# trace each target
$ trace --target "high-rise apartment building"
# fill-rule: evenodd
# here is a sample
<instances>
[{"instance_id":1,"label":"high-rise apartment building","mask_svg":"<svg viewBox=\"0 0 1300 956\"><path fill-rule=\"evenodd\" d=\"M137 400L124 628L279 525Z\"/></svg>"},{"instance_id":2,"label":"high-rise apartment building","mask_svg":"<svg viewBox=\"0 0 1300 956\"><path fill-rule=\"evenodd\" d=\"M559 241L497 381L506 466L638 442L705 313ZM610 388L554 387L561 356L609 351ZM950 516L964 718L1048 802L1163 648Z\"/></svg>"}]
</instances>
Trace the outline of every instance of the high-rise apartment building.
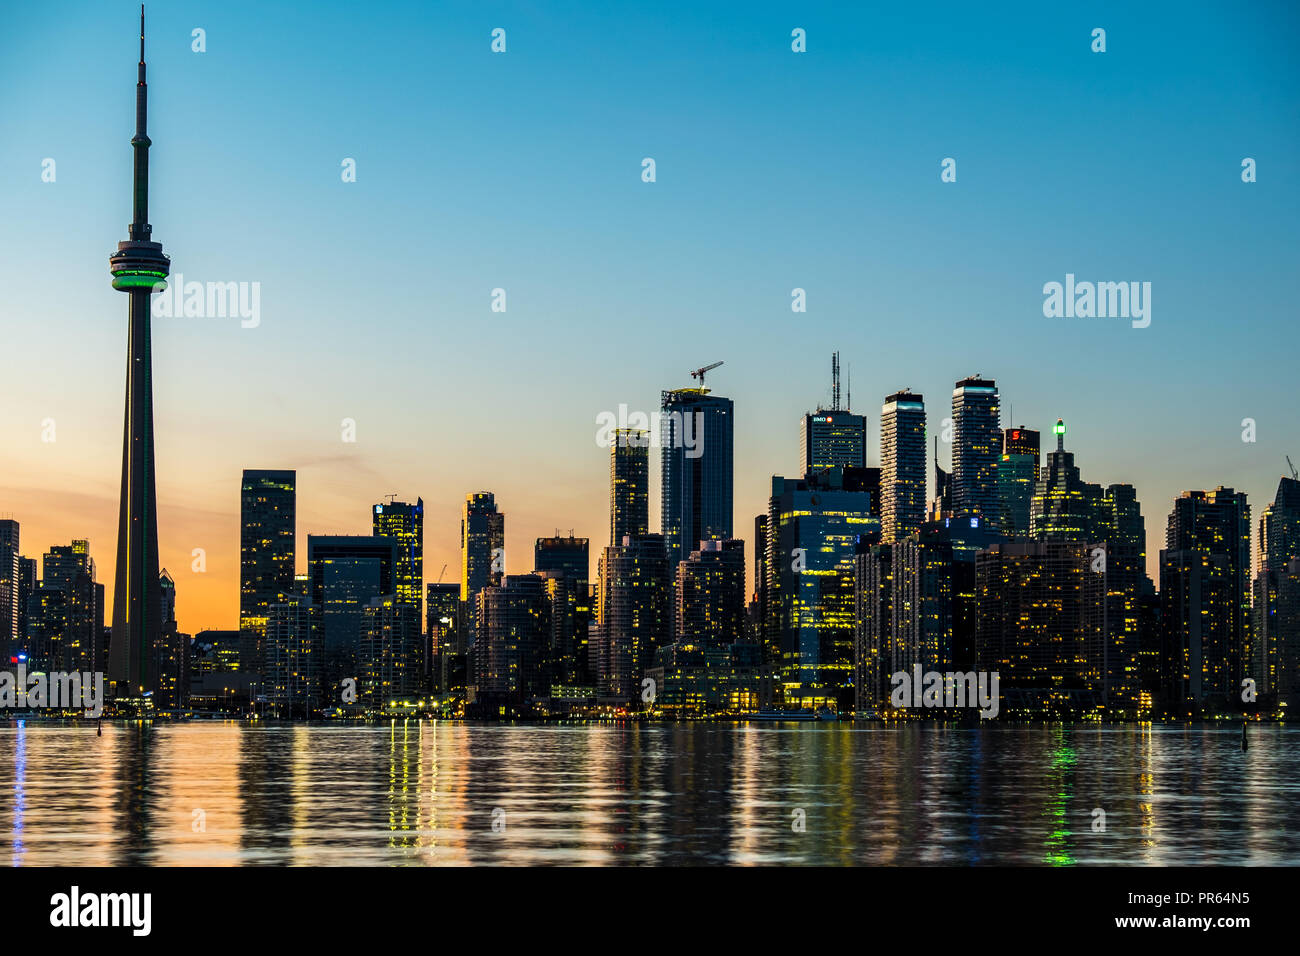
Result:
<instances>
[{"instance_id":1,"label":"high-rise apartment building","mask_svg":"<svg viewBox=\"0 0 1300 956\"><path fill-rule=\"evenodd\" d=\"M543 657L550 635L550 604L544 579L536 574L507 575L500 586L488 586L479 592L476 599L477 635L471 654L472 680L468 695L472 711L483 716L505 716L526 711L529 700L547 692Z\"/></svg>"},{"instance_id":2,"label":"high-rise apartment building","mask_svg":"<svg viewBox=\"0 0 1300 956\"><path fill-rule=\"evenodd\" d=\"M1255 680L1260 694L1270 701L1291 708L1300 707L1300 620L1294 612L1300 592L1296 592L1293 563L1300 559L1300 479L1282 476L1273 501L1264 511L1259 520L1258 553L1255 571L1251 641L1244 676Z\"/></svg>"},{"instance_id":3,"label":"high-rise apartment building","mask_svg":"<svg viewBox=\"0 0 1300 956\"><path fill-rule=\"evenodd\" d=\"M601 696L629 701L640 698L640 682L647 668L653 664L656 650L672 642L673 610L673 571L663 535L650 534L638 536L626 536L618 546L607 548L602 559L598 608L599 636L595 665L598 692Z\"/></svg>"},{"instance_id":4,"label":"high-rise apartment building","mask_svg":"<svg viewBox=\"0 0 1300 956\"><path fill-rule=\"evenodd\" d=\"M649 448L651 437L648 431L619 427L614 433L610 458L610 546L616 545L629 535L643 535L649 532L648 495Z\"/></svg>"},{"instance_id":5,"label":"high-rise apartment building","mask_svg":"<svg viewBox=\"0 0 1300 956\"><path fill-rule=\"evenodd\" d=\"M952 507L955 515L978 515L993 523L1001 522L1001 507L997 484L997 466L1001 452L1002 437L998 389L994 381L981 378L977 375L957 382L952 398L953 438Z\"/></svg>"},{"instance_id":6,"label":"high-rise apartment building","mask_svg":"<svg viewBox=\"0 0 1300 956\"><path fill-rule=\"evenodd\" d=\"M1105 579L1092 569L1092 551L1086 543L1039 540L1016 540L990 546L976 555L978 615L976 650L979 671L998 672L1002 698L1001 711L1008 716L1078 716L1102 706L1105 677Z\"/></svg>"},{"instance_id":7,"label":"high-rise apartment building","mask_svg":"<svg viewBox=\"0 0 1300 956\"><path fill-rule=\"evenodd\" d=\"M423 545L423 525L424 511L422 497L414 504L398 501L377 504L372 507L372 531L375 536L387 538L395 544L396 554L393 575L394 595L397 601L411 605L416 609L417 633L422 612L424 594Z\"/></svg>"},{"instance_id":8,"label":"high-rise apartment building","mask_svg":"<svg viewBox=\"0 0 1300 956\"><path fill-rule=\"evenodd\" d=\"M1250 637L1250 603L1251 533L1249 508L1245 494L1221 486L1211 491L1187 491L1177 498L1167 523L1166 546L1160 553L1161 617L1164 637L1162 649L1163 706L1168 715L1179 718L1196 717L1209 713L1228 712L1239 707Z\"/></svg>"},{"instance_id":9,"label":"high-rise apartment building","mask_svg":"<svg viewBox=\"0 0 1300 956\"><path fill-rule=\"evenodd\" d=\"M19 645L19 589L20 529L19 521L3 517L0 521L0 661L8 661Z\"/></svg>"},{"instance_id":10,"label":"high-rise apartment building","mask_svg":"<svg viewBox=\"0 0 1300 956\"><path fill-rule=\"evenodd\" d=\"M245 670L255 675L260 674L265 655L265 631L270 605L284 601L294 590L296 551L296 472L292 470L245 469L242 474L240 498L240 628L246 651L241 662Z\"/></svg>"},{"instance_id":11,"label":"high-rise apartment building","mask_svg":"<svg viewBox=\"0 0 1300 956\"><path fill-rule=\"evenodd\" d=\"M713 539L700 542L700 547L678 564L676 571L674 633L674 643L700 646L718 646L729 645L745 638L745 575L744 542L736 539L723 540Z\"/></svg>"},{"instance_id":12,"label":"high-rise apartment building","mask_svg":"<svg viewBox=\"0 0 1300 956\"><path fill-rule=\"evenodd\" d=\"M462 513L461 534L462 571L461 576L461 601L472 602L474 594L486 586L499 586L504 570L504 551L505 545L504 514L498 511L494 496L490 491L468 494Z\"/></svg>"},{"instance_id":13,"label":"high-rise apartment building","mask_svg":"<svg viewBox=\"0 0 1300 956\"><path fill-rule=\"evenodd\" d=\"M881 415L881 443L880 514L883 542L889 543L907 536L918 530L925 519L926 489L926 420L923 396L905 389L886 396Z\"/></svg>"},{"instance_id":14,"label":"high-rise apartment building","mask_svg":"<svg viewBox=\"0 0 1300 956\"><path fill-rule=\"evenodd\" d=\"M362 610L360 646L360 679L358 687L362 701L368 710L375 712L410 703L421 695L424 668L420 636L420 624L417 606L393 596L374 597Z\"/></svg>"}]
</instances>

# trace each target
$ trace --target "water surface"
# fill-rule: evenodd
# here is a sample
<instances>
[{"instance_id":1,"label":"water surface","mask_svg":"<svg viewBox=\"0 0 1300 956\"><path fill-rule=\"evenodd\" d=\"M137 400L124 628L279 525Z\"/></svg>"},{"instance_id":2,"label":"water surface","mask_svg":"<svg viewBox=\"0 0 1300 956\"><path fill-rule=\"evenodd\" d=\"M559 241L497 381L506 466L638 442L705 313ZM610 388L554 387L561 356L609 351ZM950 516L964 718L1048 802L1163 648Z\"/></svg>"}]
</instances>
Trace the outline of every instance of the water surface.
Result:
<instances>
[{"instance_id":1,"label":"water surface","mask_svg":"<svg viewBox=\"0 0 1300 956\"><path fill-rule=\"evenodd\" d=\"M1242 752L1239 727L941 726L876 727L846 724L486 725L413 721L364 726L250 725L239 723L105 724L102 738L92 725L11 724L0 727L0 822L6 862L16 865L141 865L776 864L884 865L1293 864L1300 862L1300 729L1252 725L1249 750ZM1105 832L1094 831L1097 808L1105 812Z\"/></svg>"}]
</instances>

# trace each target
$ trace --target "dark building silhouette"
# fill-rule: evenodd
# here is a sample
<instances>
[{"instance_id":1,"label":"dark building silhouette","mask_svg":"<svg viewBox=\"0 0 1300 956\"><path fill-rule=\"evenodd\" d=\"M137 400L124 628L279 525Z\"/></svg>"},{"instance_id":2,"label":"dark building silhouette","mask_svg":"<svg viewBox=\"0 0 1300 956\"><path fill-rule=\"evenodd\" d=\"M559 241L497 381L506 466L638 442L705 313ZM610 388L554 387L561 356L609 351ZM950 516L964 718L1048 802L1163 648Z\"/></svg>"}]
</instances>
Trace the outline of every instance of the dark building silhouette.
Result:
<instances>
[{"instance_id":1,"label":"dark building silhouette","mask_svg":"<svg viewBox=\"0 0 1300 956\"><path fill-rule=\"evenodd\" d=\"M558 536L538 538L535 543L535 572L556 571L563 573L575 580L587 581L589 577L589 539L570 536L564 537Z\"/></svg>"},{"instance_id":2,"label":"dark building silhouette","mask_svg":"<svg viewBox=\"0 0 1300 956\"><path fill-rule=\"evenodd\" d=\"M240 493L240 629L245 646L241 658L241 665L254 681L262 672L266 657L266 628L270 606L285 601L295 588L296 536L296 472L292 470L245 469L242 474Z\"/></svg>"},{"instance_id":3,"label":"dark building silhouette","mask_svg":"<svg viewBox=\"0 0 1300 956\"><path fill-rule=\"evenodd\" d=\"M505 547L504 514L498 511L494 496L490 491L468 494L463 509L461 527L461 554L462 560L460 598L464 606L461 617L464 644L467 651L473 645L477 625L476 594L487 586L499 586L505 573Z\"/></svg>"},{"instance_id":4,"label":"dark building silhouette","mask_svg":"<svg viewBox=\"0 0 1300 956\"><path fill-rule=\"evenodd\" d=\"M610 546L616 545L629 535L642 535L649 532L648 502L648 481L650 433L643 430L619 427L614 433L610 459Z\"/></svg>"},{"instance_id":5,"label":"dark building silhouette","mask_svg":"<svg viewBox=\"0 0 1300 956\"><path fill-rule=\"evenodd\" d=\"M189 664L190 636L180 631L176 616L177 597L175 580L164 567L160 574L161 615L163 632L160 640L155 643L156 665L158 683L155 693L155 707L173 709L185 708L189 699Z\"/></svg>"},{"instance_id":6,"label":"dark building silhouette","mask_svg":"<svg viewBox=\"0 0 1300 956\"><path fill-rule=\"evenodd\" d=\"M421 632L417 606L392 596L373 598L362 610L359 692L363 703L372 712L382 711L394 704L410 704L421 695L423 666L420 638Z\"/></svg>"},{"instance_id":7,"label":"dark building silhouette","mask_svg":"<svg viewBox=\"0 0 1300 956\"><path fill-rule=\"evenodd\" d=\"M1164 645L1162 650L1163 706L1169 717L1185 718L1240 709L1245 652L1249 642L1250 520L1246 495L1221 486L1213 491L1187 491L1176 499L1167 523L1166 548L1160 552L1160 590Z\"/></svg>"},{"instance_id":8,"label":"dark building silhouette","mask_svg":"<svg viewBox=\"0 0 1300 956\"><path fill-rule=\"evenodd\" d=\"M476 639L470 653L472 678L467 697L470 713L485 717L511 716L528 710L530 701L548 690L544 685L543 655L550 633L549 611L550 605L543 577L532 574L506 576L501 586L487 586L476 597Z\"/></svg>"},{"instance_id":9,"label":"dark building silhouette","mask_svg":"<svg viewBox=\"0 0 1300 956\"><path fill-rule=\"evenodd\" d=\"M588 634L593 613L591 588L589 582L589 539L570 536L537 539L535 546L535 573L543 579L549 602L550 632L543 654L542 683L547 690L556 685L567 687L590 684Z\"/></svg>"},{"instance_id":10,"label":"dark building silhouette","mask_svg":"<svg viewBox=\"0 0 1300 956\"><path fill-rule=\"evenodd\" d=\"M700 387L663 391L661 398L661 444L662 491L661 528L671 566L684 559L703 539L730 539L733 535L733 458L734 406L730 399L710 394L708 389Z\"/></svg>"},{"instance_id":11,"label":"dark building silhouette","mask_svg":"<svg viewBox=\"0 0 1300 956\"><path fill-rule=\"evenodd\" d=\"M322 669L327 698L335 697L340 681L347 679L359 680L364 663L361 646L365 609L375 598L394 597L397 545L391 539L375 536L326 536L308 535L308 595L319 617L320 641L324 659Z\"/></svg>"},{"instance_id":12,"label":"dark building silhouette","mask_svg":"<svg viewBox=\"0 0 1300 956\"><path fill-rule=\"evenodd\" d=\"M1002 440L998 391L995 381L982 379L978 375L957 382L952 398L953 440L952 509L957 514L978 515L993 523L1000 522L1001 511L996 472Z\"/></svg>"},{"instance_id":13,"label":"dark building silhouette","mask_svg":"<svg viewBox=\"0 0 1300 956\"><path fill-rule=\"evenodd\" d=\"M1282 477L1272 503L1260 516L1250 651L1247 656L1245 676L1255 679L1260 694L1293 710L1300 706L1300 623L1295 563L1300 557L1300 479Z\"/></svg>"},{"instance_id":14,"label":"dark building silhouette","mask_svg":"<svg viewBox=\"0 0 1300 956\"><path fill-rule=\"evenodd\" d=\"M428 686L436 694L443 695L463 690L465 685L465 649L462 636L464 628L461 619L463 608L460 598L460 585L454 582L428 583L426 590L426 622L428 674Z\"/></svg>"},{"instance_id":15,"label":"dark building silhouette","mask_svg":"<svg viewBox=\"0 0 1300 956\"><path fill-rule=\"evenodd\" d=\"M326 659L319 608L308 595L288 594L268 608L264 676L260 682L261 695L272 713L287 719L308 717L322 706L334 706L343 704L342 689L337 685L326 685ZM351 660L340 653L335 661ZM354 676L354 672L343 675L341 666L339 676Z\"/></svg>"},{"instance_id":16,"label":"dark building silhouette","mask_svg":"<svg viewBox=\"0 0 1300 956\"><path fill-rule=\"evenodd\" d=\"M620 546L607 548L601 562L600 591L598 607L599 635L595 666L599 696L625 702L639 698L640 681L653 662L656 649L672 642L673 565L667 555L663 535L626 536Z\"/></svg>"},{"instance_id":17,"label":"dark building silhouette","mask_svg":"<svg viewBox=\"0 0 1300 956\"><path fill-rule=\"evenodd\" d=\"M676 571L674 631L674 643L711 647L729 645L745 638L745 579L744 542L736 539L720 540L702 540L699 548L678 564Z\"/></svg>"},{"instance_id":18,"label":"dark building silhouette","mask_svg":"<svg viewBox=\"0 0 1300 956\"><path fill-rule=\"evenodd\" d=\"M978 612L977 645L978 670L998 673L1003 697L1002 711L1009 716L1075 716L1095 710L1102 702L1105 669L1104 578L1093 571L1089 544L1063 541L1030 540L995 544L976 555Z\"/></svg>"}]
</instances>

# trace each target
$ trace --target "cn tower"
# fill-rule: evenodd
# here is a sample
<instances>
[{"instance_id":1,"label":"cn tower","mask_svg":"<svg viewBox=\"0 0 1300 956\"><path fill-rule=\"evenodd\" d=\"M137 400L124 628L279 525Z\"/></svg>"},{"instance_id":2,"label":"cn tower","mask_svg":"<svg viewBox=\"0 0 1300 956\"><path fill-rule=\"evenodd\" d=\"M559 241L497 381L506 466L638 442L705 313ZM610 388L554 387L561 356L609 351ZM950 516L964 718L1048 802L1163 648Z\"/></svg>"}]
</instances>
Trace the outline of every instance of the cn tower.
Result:
<instances>
[{"instance_id":1,"label":"cn tower","mask_svg":"<svg viewBox=\"0 0 1300 956\"><path fill-rule=\"evenodd\" d=\"M158 644L162 635L153 425L150 295L165 288L170 265L160 243L152 241L148 213L148 156L151 143L147 135L147 94L144 43L144 9L142 4L140 27L140 55L136 93L136 131L131 141L134 163L133 216L128 239L109 257L113 288L129 294L129 315L124 436L117 553L108 675L117 698L136 698L158 689Z\"/></svg>"}]
</instances>

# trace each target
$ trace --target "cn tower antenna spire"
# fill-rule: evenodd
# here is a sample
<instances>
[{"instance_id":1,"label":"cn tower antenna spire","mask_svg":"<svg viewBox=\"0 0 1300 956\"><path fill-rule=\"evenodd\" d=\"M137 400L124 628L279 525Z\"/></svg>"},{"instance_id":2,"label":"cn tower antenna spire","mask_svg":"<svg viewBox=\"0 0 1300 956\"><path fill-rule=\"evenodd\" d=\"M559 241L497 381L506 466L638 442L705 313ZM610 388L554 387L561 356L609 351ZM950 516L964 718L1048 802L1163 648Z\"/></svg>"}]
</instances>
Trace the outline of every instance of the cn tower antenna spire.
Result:
<instances>
[{"instance_id":1,"label":"cn tower antenna spire","mask_svg":"<svg viewBox=\"0 0 1300 956\"><path fill-rule=\"evenodd\" d=\"M147 93L145 51L144 5L142 3L140 29L140 59L138 65L138 79L136 91L136 130L131 142L134 152L133 219L130 229L131 239L150 239L151 227L148 221L148 152L151 142L147 134Z\"/></svg>"}]
</instances>

